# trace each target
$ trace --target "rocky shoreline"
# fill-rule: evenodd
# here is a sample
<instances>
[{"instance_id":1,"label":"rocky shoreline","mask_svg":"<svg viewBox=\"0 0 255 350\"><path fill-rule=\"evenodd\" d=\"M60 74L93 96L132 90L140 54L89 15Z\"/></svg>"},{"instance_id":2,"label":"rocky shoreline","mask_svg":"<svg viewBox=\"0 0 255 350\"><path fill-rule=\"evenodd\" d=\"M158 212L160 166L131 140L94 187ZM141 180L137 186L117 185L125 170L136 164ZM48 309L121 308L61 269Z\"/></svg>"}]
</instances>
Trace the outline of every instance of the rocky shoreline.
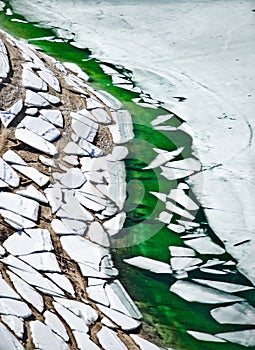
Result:
<instances>
[{"instance_id":1,"label":"rocky shoreline","mask_svg":"<svg viewBox=\"0 0 255 350\"><path fill-rule=\"evenodd\" d=\"M61 63L1 31L0 36L0 116L1 120L0 169L0 233L0 270L1 299L0 304L0 345L6 349L96 349L117 350L124 349L160 349L142 337L141 314L117 278L118 272L111 258L110 240L121 228L125 219L123 207L126 196L125 168L123 160L129 151L122 145L133 137L131 116L114 97L103 91L96 91L87 84L87 76L76 65Z\"/></svg>"}]
</instances>

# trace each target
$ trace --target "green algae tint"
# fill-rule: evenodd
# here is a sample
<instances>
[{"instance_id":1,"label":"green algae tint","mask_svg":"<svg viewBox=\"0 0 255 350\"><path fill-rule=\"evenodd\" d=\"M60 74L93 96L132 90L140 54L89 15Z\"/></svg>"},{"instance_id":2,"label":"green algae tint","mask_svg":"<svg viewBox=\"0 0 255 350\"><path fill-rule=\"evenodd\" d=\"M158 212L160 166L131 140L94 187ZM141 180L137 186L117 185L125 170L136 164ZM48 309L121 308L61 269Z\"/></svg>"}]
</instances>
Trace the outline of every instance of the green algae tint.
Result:
<instances>
[{"instance_id":1,"label":"green algae tint","mask_svg":"<svg viewBox=\"0 0 255 350\"><path fill-rule=\"evenodd\" d=\"M20 15L6 16L4 12L0 12L0 27L18 38L30 39L30 42L39 46L48 54L62 61L68 61L78 64L91 78L90 84L95 88L106 90L119 99L132 115L134 124L135 139L128 145L130 153L126 161L127 181L128 196L125 207L127 218L125 225L125 236L122 231L119 236L113 241L113 245L124 247L113 250L113 254L116 264L120 272L120 279L144 315L144 329L155 341L178 350L237 350L246 349L245 347L227 343L217 343L197 341L186 333L186 330L193 330L212 334L225 331L242 330L241 326L220 325L211 318L209 311L216 306L187 302L170 292L169 288L175 280L171 275L155 274L129 266L121 261L125 258L141 255L169 263L169 245L183 245L182 239L177 235L155 220L164 207L149 191L168 193L171 188L176 188L178 181L168 181L161 176L159 169L147 170L142 170L156 155L152 147L162 148L169 151L185 146L185 150L179 158L191 156L192 139L183 132L159 132L152 129L150 122L159 115L168 113L163 109L157 109L143 108L130 101L140 95L111 85L111 78L104 73L95 59L90 59L88 50L84 50L73 47L68 41L57 42L35 39L54 35L53 30L40 28L36 24L12 22L12 18L24 19ZM231 277L223 276L224 280L230 279L229 282L242 283L248 283L244 277L234 271ZM237 294L246 298L253 305L255 297L253 290ZM164 125L178 126L182 123L176 116ZM207 227L202 210L199 210L196 220ZM191 278L203 278L199 271L195 271L191 274ZM220 257L227 261L231 257L226 254Z\"/></svg>"}]
</instances>

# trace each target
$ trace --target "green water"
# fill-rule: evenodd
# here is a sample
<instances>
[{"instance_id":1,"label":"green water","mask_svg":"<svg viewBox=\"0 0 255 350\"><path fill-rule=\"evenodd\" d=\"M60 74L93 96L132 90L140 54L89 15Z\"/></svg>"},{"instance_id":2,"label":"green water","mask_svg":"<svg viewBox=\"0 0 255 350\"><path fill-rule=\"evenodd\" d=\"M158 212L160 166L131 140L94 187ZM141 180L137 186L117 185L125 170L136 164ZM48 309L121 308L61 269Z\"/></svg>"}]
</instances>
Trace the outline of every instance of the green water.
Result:
<instances>
[{"instance_id":1,"label":"green water","mask_svg":"<svg viewBox=\"0 0 255 350\"><path fill-rule=\"evenodd\" d=\"M88 73L91 78L90 82L93 87L106 90L118 98L131 113L133 118L135 135L135 139L128 145L130 153L126 162L128 190L128 198L125 205L127 216L125 228L113 242L114 249L113 253L117 266L120 271L120 279L139 306L144 315L145 329L157 336L163 344L176 349L195 350L240 350L246 348L228 343L223 344L197 341L186 333L186 329L212 333L243 329L239 326L218 325L210 316L209 310L215 307L197 303L188 303L169 291L170 286L174 283L175 279L168 275L158 275L129 266L121 261L125 258L141 255L169 263L169 245L184 245L183 240L176 234L155 220L164 207L149 191L155 191L168 193L171 188L176 188L177 181L168 181L161 176L159 169L149 170L142 170L156 155L152 148L156 147L171 151L184 146L186 147L179 158L191 156L192 140L188 135L180 131L176 132L157 132L151 128L150 122L159 115L167 113L164 109L157 109L143 108L133 103L132 99L138 97L138 94L113 86L110 77L105 74L99 66L99 62L89 57L90 51L75 48L68 42L52 42L45 40L32 40L31 42L39 46L47 53L62 61L70 61L77 64ZM31 39L55 35L51 30L41 28L33 24L26 24L10 21L13 17L22 19L19 15L7 16L2 12L0 16L0 26L14 36L27 39ZM219 275L217 279L227 280L234 283L247 283L249 282L234 269L227 277ZM255 297L254 292L245 292L237 294L247 298L251 304L254 303ZM196 219L205 227L209 229L201 208ZM167 125L178 126L182 121L175 116ZM193 271L190 275L195 278L205 278L200 271ZM228 261L230 257L226 254L218 258ZM200 256L205 261L215 256ZM212 231L211 236L217 240Z\"/></svg>"}]
</instances>

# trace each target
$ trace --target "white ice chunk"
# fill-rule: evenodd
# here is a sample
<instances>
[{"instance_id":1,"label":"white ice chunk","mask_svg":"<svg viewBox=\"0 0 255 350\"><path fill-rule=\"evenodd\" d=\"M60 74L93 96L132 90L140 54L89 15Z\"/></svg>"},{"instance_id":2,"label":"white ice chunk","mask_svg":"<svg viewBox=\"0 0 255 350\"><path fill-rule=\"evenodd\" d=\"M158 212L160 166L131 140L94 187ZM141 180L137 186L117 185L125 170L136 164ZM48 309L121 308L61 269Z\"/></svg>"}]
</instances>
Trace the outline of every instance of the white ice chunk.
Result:
<instances>
[{"instance_id":1,"label":"white ice chunk","mask_svg":"<svg viewBox=\"0 0 255 350\"><path fill-rule=\"evenodd\" d=\"M16 128L15 135L17 139L38 150L42 152L53 156L54 155L58 154L58 152L55 146L46 140L42 137L29 130L20 128Z\"/></svg>"},{"instance_id":2,"label":"white ice chunk","mask_svg":"<svg viewBox=\"0 0 255 350\"><path fill-rule=\"evenodd\" d=\"M68 350L69 346L64 342L64 340L52 332L52 330L46 325L40 321L36 320L37 321L31 321L30 323L30 327L32 335L33 342L35 345L36 349L41 350L50 350L54 349L63 350Z\"/></svg>"},{"instance_id":3,"label":"white ice chunk","mask_svg":"<svg viewBox=\"0 0 255 350\"><path fill-rule=\"evenodd\" d=\"M7 77L10 70L9 57L8 59L7 51L5 45L1 39L0 40L0 78L5 78Z\"/></svg>"},{"instance_id":4,"label":"white ice chunk","mask_svg":"<svg viewBox=\"0 0 255 350\"><path fill-rule=\"evenodd\" d=\"M155 273L163 273L172 274L172 271L170 265L166 263L149 258L141 256L136 256L138 257L135 257L127 259L123 259L123 261L129 264L143 269L148 270Z\"/></svg>"},{"instance_id":5,"label":"white ice chunk","mask_svg":"<svg viewBox=\"0 0 255 350\"><path fill-rule=\"evenodd\" d=\"M21 98L20 100L13 104L13 106L6 111L0 111L0 117L2 122L5 127L8 127L11 122L15 119L22 109L23 107L23 101Z\"/></svg>"},{"instance_id":6,"label":"white ice chunk","mask_svg":"<svg viewBox=\"0 0 255 350\"><path fill-rule=\"evenodd\" d=\"M61 183L68 188L72 189L73 188L78 188L82 186L85 183L86 179L83 173L82 173L81 169L77 168L70 168L66 173L61 179Z\"/></svg>"},{"instance_id":7,"label":"white ice chunk","mask_svg":"<svg viewBox=\"0 0 255 350\"><path fill-rule=\"evenodd\" d=\"M20 165L13 164L12 167L19 172L36 183L37 185L41 187L46 185L49 182L50 178L36 169L32 167L28 166ZM33 198L32 196L33 199L38 200L38 198ZM32 192L35 194L35 191Z\"/></svg>"},{"instance_id":8,"label":"white ice chunk","mask_svg":"<svg viewBox=\"0 0 255 350\"><path fill-rule=\"evenodd\" d=\"M0 298L0 314L5 315L12 315L18 317L27 318L31 316L32 314L31 310L29 308L24 302L17 300L4 298Z\"/></svg>"},{"instance_id":9,"label":"white ice chunk","mask_svg":"<svg viewBox=\"0 0 255 350\"><path fill-rule=\"evenodd\" d=\"M34 221L36 221L38 217L39 205L38 203L31 199L27 198L25 198L17 194L11 193L7 193L1 192L0 195L0 208L6 209L23 216Z\"/></svg>"},{"instance_id":10,"label":"white ice chunk","mask_svg":"<svg viewBox=\"0 0 255 350\"><path fill-rule=\"evenodd\" d=\"M87 289L86 290L90 299L105 306L109 306L110 304L110 303L105 291L103 283L99 285L91 286L87 287Z\"/></svg>"},{"instance_id":11,"label":"white ice chunk","mask_svg":"<svg viewBox=\"0 0 255 350\"><path fill-rule=\"evenodd\" d=\"M168 212L164 211L160 213L158 219L160 221L164 223L168 224L170 223L173 216L174 215Z\"/></svg>"},{"instance_id":12,"label":"white ice chunk","mask_svg":"<svg viewBox=\"0 0 255 350\"><path fill-rule=\"evenodd\" d=\"M117 280L105 285L105 290L107 295L110 302L110 308L116 310L125 314L126 315L136 319L140 319L143 317L142 315L133 301L121 283Z\"/></svg>"},{"instance_id":13,"label":"white ice chunk","mask_svg":"<svg viewBox=\"0 0 255 350\"><path fill-rule=\"evenodd\" d=\"M9 330L0 322L0 348L2 349L6 349L6 344L8 344L8 350L24 350L24 348L21 344Z\"/></svg>"},{"instance_id":14,"label":"white ice chunk","mask_svg":"<svg viewBox=\"0 0 255 350\"><path fill-rule=\"evenodd\" d=\"M171 256L178 256L187 257L191 257L195 256L195 251L192 249L184 247L176 246L169 246L169 249Z\"/></svg>"},{"instance_id":15,"label":"white ice chunk","mask_svg":"<svg viewBox=\"0 0 255 350\"><path fill-rule=\"evenodd\" d=\"M131 334L130 335L131 337L139 347L142 350L162 350L164 349L160 348L154 344L143 338L137 335ZM170 347L169 350L171 350Z\"/></svg>"},{"instance_id":16,"label":"white ice chunk","mask_svg":"<svg viewBox=\"0 0 255 350\"><path fill-rule=\"evenodd\" d=\"M17 174L10 165L8 165L0 156L0 179L1 179L10 186L15 188L19 186L20 180L19 176Z\"/></svg>"},{"instance_id":17,"label":"white ice chunk","mask_svg":"<svg viewBox=\"0 0 255 350\"><path fill-rule=\"evenodd\" d=\"M166 178L169 180L173 180L180 179L186 177L187 177L195 172L199 171L201 167L200 163L195 159L193 158L189 158L177 161L173 161L165 164L166 165L161 167L162 172L161 174Z\"/></svg>"},{"instance_id":18,"label":"white ice chunk","mask_svg":"<svg viewBox=\"0 0 255 350\"><path fill-rule=\"evenodd\" d=\"M163 202L166 202L167 195L164 193L162 193L150 191L150 193L156 197Z\"/></svg>"},{"instance_id":19,"label":"white ice chunk","mask_svg":"<svg viewBox=\"0 0 255 350\"><path fill-rule=\"evenodd\" d=\"M59 92L61 91L59 81L51 71L47 69L43 69L43 70L38 71L38 74L43 81L45 82L56 91Z\"/></svg>"},{"instance_id":20,"label":"white ice chunk","mask_svg":"<svg viewBox=\"0 0 255 350\"><path fill-rule=\"evenodd\" d=\"M66 341L70 340L69 339L69 337L64 325L63 324L60 320L58 316L54 313L50 311L46 310L43 315L45 318L45 323L53 332L57 334L63 339Z\"/></svg>"},{"instance_id":21,"label":"white ice chunk","mask_svg":"<svg viewBox=\"0 0 255 350\"><path fill-rule=\"evenodd\" d=\"M23 68L22 77L22 81L24 86L29 89L39 91L47 91L48 88L46 83L31 70L33 69Z\"/></svg>"},{"instance_id":22,"label":"white ice chunk","mask_svg":"<svg viewBox=\"0 0 255 350\"><path fill-rule=\"evenodd\" d=\"M158 125L167 121L171 119L174 115L172 114L167 114L163 115L160 115L151 122L151 125L154 126Z\"/></svg>"},{"instance_id":23,"label":"white ice chunk","mask_svg":"<svg viewBox=\"0 0 255 350\"><path fill-rule=\"evenodd\" d=\"M112 116L115 123L116 124L110 125L109 124L109 129L112 135L113 141L116 144L121 144L126 143L132 139L134 138L133 127L132 118L130 113L126 110L118 110L120 111L112 112Z\"/></svg>"},{"instance_id":24,"label":"white ice chunk","mask_svg":"<svg viewBox=\"0 0 255 350\"><path fill-rule=\"evenodd\" d=\"M15 292L11 286L3 279L1 273L0 275L0 298L9 298L19 300L21 300L20 296Z\"/></svg>"},{"instance_id":25,"label":"white ice chunk","mask_svg":"<svg viewBox=\"0 0 255 350\"><path fill-rule=\"evenodd\" d=\"M26 116L18 126L19 127L24 127L29 130L45 139L46 140L50 142L52 142L56 140L60 135L60 133L58 129L49 122L42 119L40 119L36 117Z\"/></svg>"},{"instance_id":26,"label":"white ice chunk","mask_svg":"<svg viewBox=\"0 0 255 350\"><path fill-rule=\"evenodd\" d=\"M42 92L37 93L40 95L38 96L40 96L50 103L55 105L60 103L60 99L57 97L51 94L46 93Z\"/></svg>"},{"instance_id":27,"label":"white ice chunk","mask_svg":"<svg viewBox=\"0 0 255 350\"><path fill-rule=\"evenodd\" d=\"M184 243L187 243L185 244L191 247L197 251L201 254L223 254L225 253L225 249L224 249L212 241L210 237L206 236L207 237L201 237L194 239L188 240Z\"/></svg>"},{"instance_id":28,"label":"white ice chunk","mask_svg":"<svg viewBox=\"0 0 255 350\"><path fill-rule=\"evenodd\" d=\"M128 349L125 345L120 339L117 334L113 331L104 326L103 326L99 332L98 331L97 336L101 345L103 349L108 350L128 350Z\"/></svg>"},{"instance_id":29,"label":"white ice chunk","mask_svg":"<svg viewBox=\"0 0 255 350\"><path fill-rule=\"evenodd\" d=\"M50 252L36 252L38 253L21 256L20 259L24 261L30 265L37 270L41 271L56 272L61 272L58 262L56 258L55 254L54 254Z\"/></svg>"},{"instance_id":30,"label":"white ice chunk","mask_svg":"<svg viewBox=\"0 0 255 350\"><path fill-rule=\"evenodd\" d=\"M48 201L46 197L38 190L32 185L30 185L24 190L17 191L17 194L19 194L26 197L33 199L42 203L48 203Z\"/></svg>"},{"instance_id":31,"label":"white ice chunk","mask_svg":"<svg viewBox=\"0 0 255 350\"><path fill-rule=\"evenodd\" d=\"M239 301L243 301L243 298L238 297L215 289L195 284L191 282L185 281L177 281L171 286L170 291L176 294L182 298L190 302L196 302L212 304L223 303L235 302Z\"/></svg>"},{"instance_id":32,"label":"white ice chunk","mask_svg":"<svg viewBox=\"0 0 255 350\"><path fill-rule=\"evenodd\" d=\"M176 150L168 152L169 151L161 150L162 152L157 155L155 159L147 166L144 168L142 169L153 169L163 165L176 157L181 154L184 149L184 147L181 147ZM154 152L155 151L158 153L158 150L154 148Z\"/></svg>"},{"instance_id":33,"label":"white ice chunk","mask_svg":"<svg viewBox=\"0 0 255 350\"><path fill-rule=\"evenodd\" d=\"M76 331L74 331L73 334L77 343L78 347L79 350L100 350L100 348L90 339L89 335L86 334L82 332Z\"/></svg>"},{"instance_id":34,"label":"white ice chunk","mask_svg":"<svg viewBox=\"0 0 255 350\"><path fill-rule=\"evenodd\" d=\"M24 330L24 323L23 319L12 315L2 315L1 317L3 322L10 327L11 331L12 329L13 331L17 337L21 339L23 338Z\"/></svg>"},{"instance_id":35,"label":"white ice chunk","mask_svg":"<svg viewBox=\"0 0 255 350\"><path fill-rule=\"evenodd\" d=\"M103 223L103 226L110 236L114 236L114 235L118 234L123 227L126 217L126 213L124 212L120 212L122 213L119 213L111 219Z\"/></svg>"},{"instance_id":36,"label":"white ice chunk","mask_svg":"<svg viewBox=\"0 0 255 350\"><path fill-rule=\"evenodd\" d=\"M97 304L98 307L100 311L113 321L115 323L120 326L122 330L129 331L136 329L140 326L141 323L138 321L130 317L125 315L122 313L112 309L99 304Z\"/></svg>"},{"instance_id":37,"label":"white ice chunk","mask_svg":"<svg viewBox=\"0 0 255 350\"><path fill-rule=\"evenodd\" d=\"M254 289L254 287L248 286L232 283L217 281L211 280L193 279L196 282L221 290L225 292L232 293L239 292L243 291L250 290Z\"/></svg>"},{"instance_id":38,"label":"white ice chunk","mask_svg":"<svg viewBox=\"0 0 255 350\"><path fill-rule=\"evenodd\" d=\"M113 264L110 258L109 262L109 266L104 266L104 261L109 255L109 250L79 236L63 236L60 238L62 245L63 249L67 252L70 257L78 263L84 276L107 278L114 272Z\"/></svg>"},{"instance_id":39,"label":"white ice chunk","mask_svg":"<svg viewBox=\"0 0 255 350\"><path fill-rule=\"evenodd\" d=\"M188 329L187 333L191 335L193 337L198 340L204 341L217 342L223 343L226 341L224 340L219 338L213 335L206 333L199 332L195 331L189 331Z\"/></svg>"},{"instance_id":40,"label":"white ice chunk","mask_svg":"<svg viewBox=\"0 0 255 350\"><path fill-rule=\"evenodd\" d=\"M40 111L40 115L41 115L47 120L54 125L58 127L59 127L63 128L64 124L64 120L61 112L58 110L41 109Z\"/></svg>"},{"instance_id":41,"label":"white ice chunk","mask_svg":"<svg viewBox=\"0 0 255 350\"><path fill-rule=\"evenodd\" d=\"M62 290L58 288L55 284L46 278L44 277L38 272L30 266L19 259L11 255L10 255L6 258L2 259L2 262L7 265L8 265L9 269L12 271L29 284L45 294L55 296L59 296L64 297L64 294Z\"/></svg>"},{"instance_id":42,"label":"white ice chunk","mask_svg":"<svg viewBox=\"0 0 255 350\"><path fill-rule=\"evenodd\" d=\"M37 226L35 222L30 220L23 217L22 216L10 211L2 209L0 209L0 213L3 217L6 222L16 229L20 230L21 229L32 228L36 226Z\"/></svg>"},{"instance_id":43,"label":"white ice chunk","mask_svg":"<svg viewBox=\"0 0 255 350\"><path fill-rule=\"evenodd\" d=\"M20 278L15 274L9 271L7 272L14 286L17 291L22 297L24 299L34 307L41 313L44 309L44 302L42 296L32 287Z\"/></svg>"},{"instance_id":44,"label":"white ice chunk","mask_svg":"<svg viewBox=\"0 0 255 350\"><path fill-rule=\"evenodd\" d=\"M89 110L97 108L101 108L103 107L102 103L97 100L98 99L91 98L87 98L86 101L86 108Z\"/></svg>"},{"instance_id":45,"label":"white ice chunk","mask_svg":"<svg viewBox=\"0 0 255 350\"><path fill-rule=\"evenodd\" d=\"M87 234L88 239L93 242L105 247L109 247L110 245L109 239L107 234L104 230L102 226L99 222L98 222L95 221L90 224Z\"/></svg>"},{"instance_id":46,"label":"white ice chunk","mask_svg":"<svg viewBox=\"0 0 255 350\"><path fill-rule=\"evenodd\" d=\"M43 156L44 155L39 155L39 159L41 162L43 164L47 166L55 168L53 167L55 167L55 163L54 160Z\"/></svg>"},{"instance_id":47,"label":"white ice chunk","mask_svg":"<svg viewBox=\"0 0 255 350\"><path fill-rule=\"evenodd\" d=\"M53 247L50 234L47 229L35 228L37 229L26 229L24 233L23 231L14 233L6 239L3 245L7 251L14 255L25 255L41 251L49 251L53 250Z\"/></svg>"},{"instance_id":48,"label":"white ice chunk","mask_svg":"<svg viewBox=\"0 0 255 350\"><path fill-rule=\"evenodd\" d=\"M185 232L185 227L181 225L170 223L167 227L172 231L177 233L181 233Z\"/></svg>"},{"instance_id":49,"label":"white ice chunk","mask_svg":"<svg viewBox=\"0 0 255 350\"><path fill-rule=\"evenodd\" d=\"M62 220L57 219L53 219L51 222L52 229L53 229L55 233L59 235L72 234L76 234L76 232L67 226L66 226Z\"/></svg>"},{"instance_id":50,"label":"white ice chunk","mask_svg":"<svg viewBox=\"0 0 255 350\"><path fill-rule=\"evenodd\" d=\"M72 123L72 128L75 133L80 137L85 139L90 142L93 142L97 132L97 125L93 126L85 124L85 123L80 121L73 118ZM93 123L92 120L91 123Z\"/></svg>"},{"instance_id":51,"label":"white ice chunk","mask_svg":"<svg viewBox=\"0 0 255 350\"><path fill-rule=\"evenodd\" d=\"M173 201L178 203L188 210L198 210L199 208L199 206L181 189L172 189L169 194L168 197L168 198L173 200Z\"/></svg>"},{"instance_id":52,"label":"white ice chunk","mask_svg":"<svg viewBox=\"0 0 255 350\"><path fill-rule=\"evenodd\" d=\"M198 267L197 265L201 264L203 262L202 260L198 258L187 257L173 257L172 259L171 257L170 263L173 270L185 270L187 271L193 268L194 267Z\"/></svg>"},{"instance_id":53,"label":"white ice chunk","mask_svg":"<svg viewBox=\"0 0 255 350\"><path fill-rule=\"evenodd\" d=\"M223 339L233 343L241 345L247 347L254 347L255 345L255 329L251 329L249 330L237 331L221 333L216 334L216 336Z\"/></svg>"},{"instance_id":54,"label":"white ice chunk","mask_svg":"<svg viewBox=\"0 0 255 350\"><path fill-rule=\"evenodd\" d=\"M50 105L49 101L47 100L42 96L37 93L30 90L26 90L26 97L25 102L28 107L45 107Z\"/></svg>"},{"instance_id":55,"label":"white ice chunk","mask_svg":"<svg viewBox=\"0 0 255 350\"><path fill-rule=\"evenodd\" d=\"M210 312L212 316L218 323L223 324L229 324L250 325L255 325L255 308L246 302L242 302L244 303L236 303L232 305L223 307L221 307L211 310Z\"/></svg>"},{"instance_id":56,"label":"white ice chunk","mask_svg":"<svg viewBox=\"0 0 255 350\"><path fill-rule=\"evenodd\" d=\"M112 122L111 119L111 118L105 109L101 108L96 108L92 110L91 113L96 120L99 124L110 124Z\"/></svg>"},{"instance_id":57,"label":"white ice chunk","mask_svg":"<svg viewBox=\"0 0 255 350\"><path fill-rule=\"evenodd\" d=\"M6 162L11 164L11 165L15 164L22 165L27 165L27 163L15 152L11 150L7 150L3 155L3 158Z\"/></svg>"},{"instance_id":58,"label":"white ice chunk","mask_svg":"<svg viewBox=\"0 0 255 350\"><path fill-rule=\"evenodd\" d=\"M117 110L121 108L122 107L122 103L118 100L112 95L106 91L100 90L94 92L95 96L99 98L105 105L112 109Z\"/></svg>"},{"instance_id":59,"label":"white ice chunk","mask_svg":"<svg viewBox=\"0 0 255 350\"><path fill-rule=\"evenodd\" d=\"M64 275L59 273L46 273L45 275L53 281L57 286L70 294L74 297L75 296L75 292L73 287L71 283L68 278Z\"/></svg>"}]
</instances>

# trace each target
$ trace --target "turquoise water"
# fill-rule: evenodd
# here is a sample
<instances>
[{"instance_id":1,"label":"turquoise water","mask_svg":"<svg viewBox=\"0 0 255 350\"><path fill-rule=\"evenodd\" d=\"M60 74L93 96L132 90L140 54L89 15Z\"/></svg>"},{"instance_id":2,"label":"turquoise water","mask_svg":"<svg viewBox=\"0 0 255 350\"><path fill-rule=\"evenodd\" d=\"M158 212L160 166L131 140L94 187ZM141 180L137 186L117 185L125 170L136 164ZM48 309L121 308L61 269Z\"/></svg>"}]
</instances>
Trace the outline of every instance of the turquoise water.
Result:
<instances>
[{"instance_id":1,"label":"turquoise water","mask_svg":"<svg viewBox=\"0 0 255 350\"><path fill-rule=\"evenodd\" d=\"M149 193L152 191L168 193L171 188L176 188L178 181L169 181L162 177L158 169L148 170L142 170L155 156L154 147L160 148L170 151L186 146L184 150L178 159L189 157L192 152L192 139L182 131L171 133L154 131L149 123L159 115L168 113L162 108L155 109L145 108L135 104L131 99L138 98L138 94L113 86L110 77L105 74L100 67L98 61L91 59L89 50L75 48L68 41L58 42L53 42L46 40L33 40L37 38L55 35L51 30L41 28L31 23L26 24L10 21L13 17L23 19L17 15L10 16L0 13L0 24L2 28L17 37L29 39L35 44L39 46L47 53L62 61L70 61L79 65L90 77L90 83L93 87L106 90L118 98L131 113L134 124L135 139L128 144L129 155L126 161L128 196L125 206L127 217L125 228L113 242L113 253L116 264L120 272L120 279L140 308L144 315L145 323L144 327L155 339L163 344L176 349L197 350L203 349L208 350L233 350L244 349L244 347L228 343L222 344L198 341L187 334L185 330L194 330L212 333L243 329L239 326L220 325L211 318L209 311L216 306L203 305L198 303L189 303L169 291L170 286L174 283L175 278L168 275L158 275L129 266L121 261L125 258L141 255L169 263L169 245L183 246L184 243L180 236L172 232L156 220L160 212L164 210L164 205ZM231 273L222 277L217 276L217 280L221 279L234 283L249 283L233 266ZM210 236L218 243L217 239L209 229L201 207L196 218L203 228L207 228L210 232ZM254 305L254 292L244 292L237 294L246 298ZM183 122L176 116L165 125L178 126ZM194 270L191 274L192 278L206 278L201 272ZM218 258L227 261L231 258L227 253ZM215 257L207 255L199 257L204 261ZM124 69L113 67L122 73L126 73Z\"/></svg>"}]
</instances>

